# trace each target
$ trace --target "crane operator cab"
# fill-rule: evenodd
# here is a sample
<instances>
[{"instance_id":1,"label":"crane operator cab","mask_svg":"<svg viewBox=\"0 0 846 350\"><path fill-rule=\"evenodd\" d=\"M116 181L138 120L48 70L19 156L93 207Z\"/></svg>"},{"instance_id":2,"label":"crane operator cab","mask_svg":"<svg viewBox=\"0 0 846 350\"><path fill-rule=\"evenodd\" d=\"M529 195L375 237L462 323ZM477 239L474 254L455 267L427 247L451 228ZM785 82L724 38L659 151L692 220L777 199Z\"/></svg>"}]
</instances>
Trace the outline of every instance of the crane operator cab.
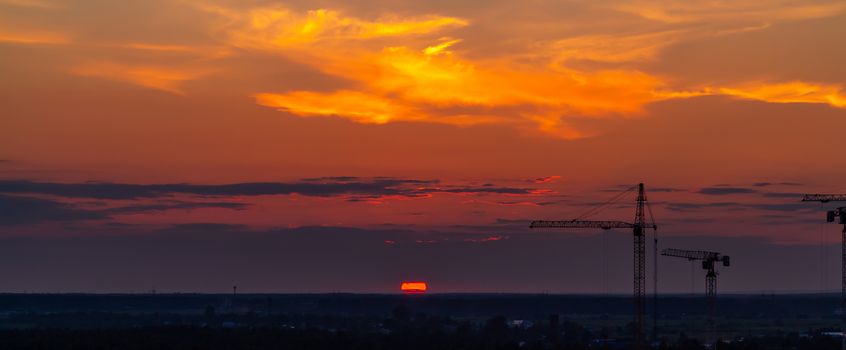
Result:
<instances>
[{"instance_id":1,"label":"crane operator cab","mask_svg":"<svg viewBox=\"0 0 846 350\"><path fill-rule=\"evenodd\" d=\"M708 270L712 270L715 266L715 262L719 261L723 263L721 264L726 267L730 266L730 257L728 256L721 256L720 258L704 260L702 262L702 268Z\"/></svg>"},{"instance_id":2,"label":"crane operator cab","mask_svg":"<svg viewBox=\"0 0 846 350\"><path fill-rule=\"evenodd\" d=\"M827 211L827 222L834 222L836 217L839 217L839 224L843 224L846 225L846 208L838 208L835 210Z\"/></svg>"}]
</instances>

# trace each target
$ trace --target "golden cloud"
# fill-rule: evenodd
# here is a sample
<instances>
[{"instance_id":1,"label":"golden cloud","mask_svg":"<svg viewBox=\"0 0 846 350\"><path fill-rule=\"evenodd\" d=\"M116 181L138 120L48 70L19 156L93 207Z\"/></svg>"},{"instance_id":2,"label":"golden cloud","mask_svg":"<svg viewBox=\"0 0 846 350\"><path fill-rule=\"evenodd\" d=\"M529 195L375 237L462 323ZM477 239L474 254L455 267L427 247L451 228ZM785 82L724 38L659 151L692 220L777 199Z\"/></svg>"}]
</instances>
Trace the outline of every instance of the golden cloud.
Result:
<instances>
[{"instance_id":1,"label":"golden cloud","mask_svg":"<svg viewBox=\"0 0 846 350\"><path fill-rule=\"evenodd\" d=\"M459 27L468 25L467 21L459 18L430 15L408 18L402 18L395 16L386 16L372 21L344 15L338 11L326 9L311 10L304 13L297 13L283 7L273 7L253 9L245 12L226 8L205 6L207 10L223 14L229 21L223 26L229 43L239 47L266 49L278 49L321 44L342 43L347 45L349 40L367 40L380 38L427 34L448 27Z\"/></svg>"},{"instance_id":2,"label":"golden cloud","mask_svg":"<svg viewBox=\"0 0 846 350\"><path fill-rule=\"evenodd\" d=\"M451 38L436 38L417 40L419 46L415 48L407 44L394 46L377 39L387 37L402 37L402 41L425 34L436 34L439 30L467 25L468 21L452 17L426 16L409 18L387 17L371 21L345 16L337 11L317 10L298 15L284 8L250 10L244 13L226 12L229 22L224 36L233 46L274 51L331 75L343 77L358 84L356 89L324 93L301 91L278 93L263 92L255 95L259 104L276 108L301 116L337 116L363 123L384 123L392 121L421 121L459 125L502 123L523 127L534 125L536 129L567 138L580 137L584 135L566 127L562 117L573 114L599 116L607 114L639 114L644 104L659 98L660 80L638 71L614 70L583 72L569 69L553 71L546 67L514 65L510 59L490 60L469 60L450 50L462 40ZM490 110L508 107L514 112L507 115L491 113Z\"/></svg>"},{"instance_id":3,"label":"golden cloud","mask_svg":"<svg viewBox=\"0 0 846 350\"><path fill-rule=\"evenodd\" d=\"M846 108L846 94L839 85L814 84L800 81L793 81L784 83L774 84L761 83L757 84L748 84L741 87L721 88L717 91L722 94L741 98L764 101L774 103L817 103L826 104L840 108Z\"/></svg>"},{"instance_id":4,"label":"golden cloud","mask_svg":"<svg viewBox=\"0 0 846 350\"><path fill-rule=\"evenodd\" d=\"M301 116L342 116L361 123L384 124L396 118L408 120L412 113L403 107L392 103L389 99L354 91L338 91L333 93L325 94L303 91L299 91L286 94L261 93L255 97L259 104L280 109Z\"/></svg>"},{"instance_id":5,"label":"golden cloud","mask_svg":"<svg viewBox=\"0 0 846 350\"><path fill-rule=\"evenodd\" d=\"M679 1L669 2L643 1L611 6L616 11L631 12L647 19L670 24L653 27L642 33L620 33L585 35L529 44L526 52L507 53L495 58L485 58L455 49L464 45L462 38L444 37L444 31L460 29L471 22L465 19L433 15L402 17L390 15L368 20L327 9L298 12L280 7L239 10L207 5L206 10L221 14L225 21L218 28L220 37L233 47L273 52L323 72L352 82L355 87L329 92L300 91L260 92L255 95L257 103L303 117L330 116L346 118L359 123L386 123L394 121L419 121L463 126L479 124L507 124L522 129L534 129L566 139L590 136L567 125L570 116L625 117L642 115L644 105L663 100L717 94L774 102L826 103L841 108L844 100L837 87L798 82L755 86L740 84L736 87L712 87L689 91L668 90L668 77L657 76L632 68L632 63L654 60L664 48L690 38L727 35L768 28L769 21L790 20L824 17L846 10L844 3L828 2L801 4L783 0L774 9L752 1L718 2L705 5ZM726 25L674 27L676 23L696 23L709 20L725 21ZM575 68L570 62L589 61L600 63L602 68Z\"/></svg>"},{"instance_id":6,"label":"golden cloud","mask_svg":"<svg viewBox=\"0 0 846 350\"><path fill-rule=\"evenodd\" d=\"M322 67L333 73L360 82L360 91L340 91L325 93L299 91L287 93L262 93L257 95L258 103L303 116L338 116L365 123L385 123L391 121L423 121L456 125L503 123L521 126L533 125L545 132L567 138L577 138L585 135L567 128L562 117L571 114L600 116L608 114L637 115L644 104L662 98L658 89L661 84L659 80L641 72L609 70L587 73L573 71L553 72L547 69L519 68L504 62L471 62L449 54L445 51L454 40L417 50L404 47L389 47L377 53L349 58L344 68ZM512 115L492 114L489 109L512 107ZM452 113L448 107L463 107Z\"/></svg>"}]
</instances>

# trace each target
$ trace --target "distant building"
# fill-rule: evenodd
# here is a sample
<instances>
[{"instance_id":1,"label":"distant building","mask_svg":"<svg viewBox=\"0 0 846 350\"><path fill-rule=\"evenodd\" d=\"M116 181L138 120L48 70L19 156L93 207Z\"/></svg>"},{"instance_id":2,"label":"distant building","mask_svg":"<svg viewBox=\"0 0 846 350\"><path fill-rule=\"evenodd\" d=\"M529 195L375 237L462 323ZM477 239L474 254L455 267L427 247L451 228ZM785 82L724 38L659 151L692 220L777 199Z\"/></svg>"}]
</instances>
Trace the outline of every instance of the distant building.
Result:
<instances>
[{"instance_id":1,"label":"distant building","mask_svg":"<svg viewBox=\"0 0 846 350\"><path fill-rule=\"evenodd\" d=\"M516 328L525 330L526 329L530 328L533 324L533 322L528 320L512 320L507 324L512 328Z\"/></svg>"}]
</instances>

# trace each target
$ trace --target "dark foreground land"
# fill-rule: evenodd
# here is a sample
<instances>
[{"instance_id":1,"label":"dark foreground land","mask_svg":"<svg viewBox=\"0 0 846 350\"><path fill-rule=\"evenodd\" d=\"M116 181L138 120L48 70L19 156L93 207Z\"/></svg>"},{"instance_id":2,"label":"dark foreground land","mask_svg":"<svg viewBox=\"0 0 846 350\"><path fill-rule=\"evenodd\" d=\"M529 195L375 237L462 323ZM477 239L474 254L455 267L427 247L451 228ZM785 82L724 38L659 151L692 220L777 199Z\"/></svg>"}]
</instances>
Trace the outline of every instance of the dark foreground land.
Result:
<instances>
[{"instance_id":1,"label":"dark foreground land","mask_svg":"<svg viewBox=\"0 0 846 350\"><path fill-rule=\"evenodd\" d=\"M320 294L297 295L269 294L229 295L195 294L96 295L88 294L0 294L0 349L503 349L578 349L629 348L631 341L631 299L625 295L608 297L563 295L465 294L405 295ZM668 349L701 349L704 345L717 343L719 349L839 349L840 316L835 311L840 295L721 295L715 316L711 319L702 297L680 296L662 296L659 301L658 332L652 347ZM646 334L653 340L650 303Z\"/></svg>"}]
</instances>

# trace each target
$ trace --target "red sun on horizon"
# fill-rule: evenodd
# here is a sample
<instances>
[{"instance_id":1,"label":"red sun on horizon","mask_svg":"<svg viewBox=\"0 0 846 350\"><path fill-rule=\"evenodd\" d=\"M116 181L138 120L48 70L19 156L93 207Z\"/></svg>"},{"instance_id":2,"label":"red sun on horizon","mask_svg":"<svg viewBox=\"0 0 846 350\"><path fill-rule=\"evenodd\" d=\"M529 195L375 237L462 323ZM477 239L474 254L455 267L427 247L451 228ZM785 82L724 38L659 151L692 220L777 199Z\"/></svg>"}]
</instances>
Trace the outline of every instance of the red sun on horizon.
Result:
<instances>
[{"instance_id":1,"label":"red sun on horizon","mask_svg":"<svg viewBox=\"0 0 846 350\"><path fill-rule=\"evenodd\" d=\"M421 294L426 292L427 288L427 282L422 282L416 281L418 282L401 282L401 291L406 294Z\"/></svg>"}]
</instances>

